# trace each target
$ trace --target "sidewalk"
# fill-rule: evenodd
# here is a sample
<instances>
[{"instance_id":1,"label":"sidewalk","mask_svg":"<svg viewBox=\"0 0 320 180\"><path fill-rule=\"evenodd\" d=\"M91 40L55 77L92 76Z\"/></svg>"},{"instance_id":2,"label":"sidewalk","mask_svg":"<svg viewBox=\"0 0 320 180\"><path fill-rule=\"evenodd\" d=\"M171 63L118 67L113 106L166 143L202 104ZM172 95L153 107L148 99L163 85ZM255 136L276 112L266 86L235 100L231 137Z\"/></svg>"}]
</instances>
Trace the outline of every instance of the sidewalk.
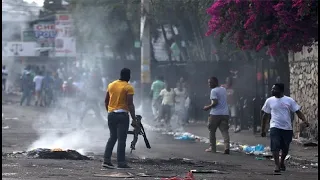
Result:
<instances>
[{"instance_id":1,"label":"sidewalk","mask_svg":"<svg viewBox=\"0 0 320 180\"><path fill-rule=\"evenodd\" d=\"M303 146L296 143L292 143L291 145L289 154L294 158L294 161L301 162L318 162L318 147L303 147ZM263 138L258 134L254 135L252 131L249 131L245 130L247 131L242 131L238 133L235 133L230 131L230 139L231 141L253 146L259 144L261 144L265 146L270 146L270 141L268 137L267 138ZM207 137L209 136L209 132L205 124L190 124L185 127L185 131L201 137ZM217 140L223 139L219 130L217 130Z\"/></svg>"}]
</instances>

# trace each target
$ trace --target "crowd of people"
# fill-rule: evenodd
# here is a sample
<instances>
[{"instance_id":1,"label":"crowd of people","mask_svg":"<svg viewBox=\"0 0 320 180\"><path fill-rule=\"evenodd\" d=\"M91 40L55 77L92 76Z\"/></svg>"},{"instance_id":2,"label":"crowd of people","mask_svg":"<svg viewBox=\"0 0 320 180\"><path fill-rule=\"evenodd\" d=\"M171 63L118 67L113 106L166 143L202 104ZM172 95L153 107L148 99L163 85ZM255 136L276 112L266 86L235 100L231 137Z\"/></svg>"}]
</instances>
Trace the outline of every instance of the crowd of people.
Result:
<instances>
[{"instance_id":1,"label":"crowd of people","mask_svg":"<svg viewBox=\"0 0 320 180\"><path fill-rule=\"evenodd\" d=\"M95 69L91 70L78 67L74 66L71 70L67 71L63 68L58 68L54 70L48 69L44 66L41 67L28 65L23 71L20 79L21 81L21 89L22 95L20 103L21 107L26 101L26 105L29 106L31 102L33 96L35 97L34 106L48 106L52 103L57 102L57 97L68 96L74 96L85 93L87 89L85 88L90 88L91 91L102 91L103 87L106 82L103 82L102 76L100 75L99 70ZM87 96L90 93L86 93Z\"/></svg>"},{"instance_id":2,"label":"crowd of people","mask_svg":"<svg viewBox=\"0 0 320 180\"><path fill-rule=\"evenodd\" d=\"M188 123L188 109L190 105L190 100L187 88L186 83L182 77L176 84L176 87L174 87L169 83L164 81L164 77L158 76L151 86L150 97L152 100L152 111L156 122L163 123L162 125L170 126L170 121L175 114L180 124L184 124Z\"/></svg>"}]
</instances>

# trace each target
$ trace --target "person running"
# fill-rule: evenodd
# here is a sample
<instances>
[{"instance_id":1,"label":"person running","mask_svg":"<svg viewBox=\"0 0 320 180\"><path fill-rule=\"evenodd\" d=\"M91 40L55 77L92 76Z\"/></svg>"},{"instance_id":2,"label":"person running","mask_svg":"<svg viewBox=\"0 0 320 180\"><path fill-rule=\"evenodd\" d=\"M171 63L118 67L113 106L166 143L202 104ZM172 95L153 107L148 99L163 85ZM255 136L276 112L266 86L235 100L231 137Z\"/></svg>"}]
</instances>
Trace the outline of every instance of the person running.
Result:
<instances>
[{"instance_id":1,"label":"person running","mask_svg":"<svg viewBox=\"0 0 320 180\"><path fill-rule=\"evenodd\" d=\"M130 79L131 75L130 69L125 68L121 70L120 79L113 82L108 85L105 101L106 110L108 111L108 123L110 134L110 136L105 149L103 167L108 168L115 168L111 162L112 152L116 142L118 141L117 156L118 168L131 168L127 164L125 157L125 153L127 134L129 127L129 112L132 119L132 124L137 124L137 121L135 113L135 107L133 101L134 92L134 88L128 83Z\"/></svg>"},{"instance_id":2,"label":"person running","mask_svg":"<svg viewBox=\"0 0 320 180\"><path fill-rule=\"evenodd\" d=\"M151 88L150 94L152 99L152 111L155 119L157 119L158 118L161 105L161 99L159 97L160 91L164 89L165 87L164 79L161 75L160 77L157 77L155 81L152 83Z\"/></svg>"},{"instance_id":3,"label":"person running","mask_svg":"<svg viewBox=\"0 0 320 180\"><path fill-rule=\"evenodd\" d=\"M208 120L208 127L210 134L209 133L210 139L210 147L205 151L207 152L211 152L215 153L216 151L216 132L217 128L219 128L224 139L224 143L225 147L224 154L229 154L230 152L230 139L228 129L229 131L229 111L227 103L227 92L225 88L220 86L219 85L218 80L216 77L212 77L208 79L208 84L211 89L210 97L211 103L210 105L204 106L203 110L208 111L210 110L210 114Z\"/></svg>"},{"instance_id":4,"label":"person running","mask_svg":"<svg viewBox=\"0 0 320 180\"><path fill-rule=\"evenodd\" d=\"M263 113L262 117L261 136L266 138L266 131L267 123L270 122L270 145L271 151L273 155L275 164L275 172L285 171L286 167L284 162L287 155L289 151L289 147L292 140L293 134L292 126L291 113L292 112L296 113L298 117L302 120L306 127L309 125L303 113L300 111L301 107L297 104L295 100L290 97L284 95L284 83L277 83L273 85L271 90L272 96L266 100L262 108ZM279 153L281 149L281 157L279 161Z\"/></svg>"}]
</instances>

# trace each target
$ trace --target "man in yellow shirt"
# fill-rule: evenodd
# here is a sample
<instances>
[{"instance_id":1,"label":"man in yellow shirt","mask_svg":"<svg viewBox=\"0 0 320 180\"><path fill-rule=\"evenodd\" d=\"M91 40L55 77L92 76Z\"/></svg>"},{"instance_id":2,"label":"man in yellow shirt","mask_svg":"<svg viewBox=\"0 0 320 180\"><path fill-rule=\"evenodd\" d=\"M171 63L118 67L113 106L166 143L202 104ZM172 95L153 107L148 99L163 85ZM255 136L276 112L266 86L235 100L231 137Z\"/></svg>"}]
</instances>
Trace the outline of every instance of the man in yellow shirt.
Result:
<instances>
[{"instance_id":1,"label":"man in yellow shirt","mask_svg":"<svg viewBox=\"0 0 320 180\"><path fill-rule=\"evenodd\" d=\"M105 100L105 105L108 112L108 123L110 134L110 136L105 149L103 167L108 168L114 168L111 162L111 157L113 149L117 140L118 140L117 154L118 168L130 168L127 164L125 158L125 150L126 146L127 132L129 128L129 123L130 121L129 116L129 112L134 123L136 122L135 107L133 102L134 88L128 83L130 79L131 73L130 69L125 68L121 70L120 79L113 82L108 85L107 93Z\"/></svg>"}]
</instances>

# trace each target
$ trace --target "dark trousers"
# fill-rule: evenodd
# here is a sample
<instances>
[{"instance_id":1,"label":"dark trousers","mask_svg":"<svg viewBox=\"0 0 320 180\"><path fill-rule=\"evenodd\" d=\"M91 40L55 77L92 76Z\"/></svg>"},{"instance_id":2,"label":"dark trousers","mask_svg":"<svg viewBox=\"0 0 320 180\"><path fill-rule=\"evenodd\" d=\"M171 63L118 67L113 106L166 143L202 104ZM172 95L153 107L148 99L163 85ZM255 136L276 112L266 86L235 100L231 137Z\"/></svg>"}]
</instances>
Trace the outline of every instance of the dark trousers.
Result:
<instances>
[{"instance_id":1,"label":"dark trousers","mask_svg":"<svg viewBox=\"0 0 320 180\"><path fill-rule=\"evenodd\" d=\"M270 147L272 152L279 152L281 149L282 153L287 154L289 150L290 144L292 142L293 132L292 130L286 130L275 128L271 128L270 131L270 138L271 142Z\"/></svg>"},{"instance_id":2,"label":"dark trousers","mask_svg":"<svg viewBox=\"0 0 320 180\"><path fill-rule=\"evenodd\" d=\"M118 166L119 164L121 165L126 164L125 155L126 144L127 134L129 127L129 117L128 113L109 113L108 116L108 123L110 134L109 140L108 140L105 151L104 156L104 162L111 162L112 151L118 139L117 156Z\"/></svg>"},{"instance_id":3,"label":"dark trousers","mask_svg":"<svg viewBox=\"0 0 320 180\"><path fill-rule=\"evenodd\" d=\"M224 141L225 149L230 149L230 138L228 130L229 130L229 116L227 115L209 115L208 121L208 125L210 141L210 145L212 149L212 151L216 152L216 130L219 128L223 137Z\"/></svg>"},{"instance_id":4,"label":"dark trousers","mask_svg":"<svg viewBox=\"0 0 320 180\"><path fill-rule=\"evenodd\" d=\"M23 103L26 99L27 101L27 105L30 105L30 101L32 96L32 91L30 90L23 90L23 93L21 98L20 105L23 105Z\"/></svg>"}]
</instances>

